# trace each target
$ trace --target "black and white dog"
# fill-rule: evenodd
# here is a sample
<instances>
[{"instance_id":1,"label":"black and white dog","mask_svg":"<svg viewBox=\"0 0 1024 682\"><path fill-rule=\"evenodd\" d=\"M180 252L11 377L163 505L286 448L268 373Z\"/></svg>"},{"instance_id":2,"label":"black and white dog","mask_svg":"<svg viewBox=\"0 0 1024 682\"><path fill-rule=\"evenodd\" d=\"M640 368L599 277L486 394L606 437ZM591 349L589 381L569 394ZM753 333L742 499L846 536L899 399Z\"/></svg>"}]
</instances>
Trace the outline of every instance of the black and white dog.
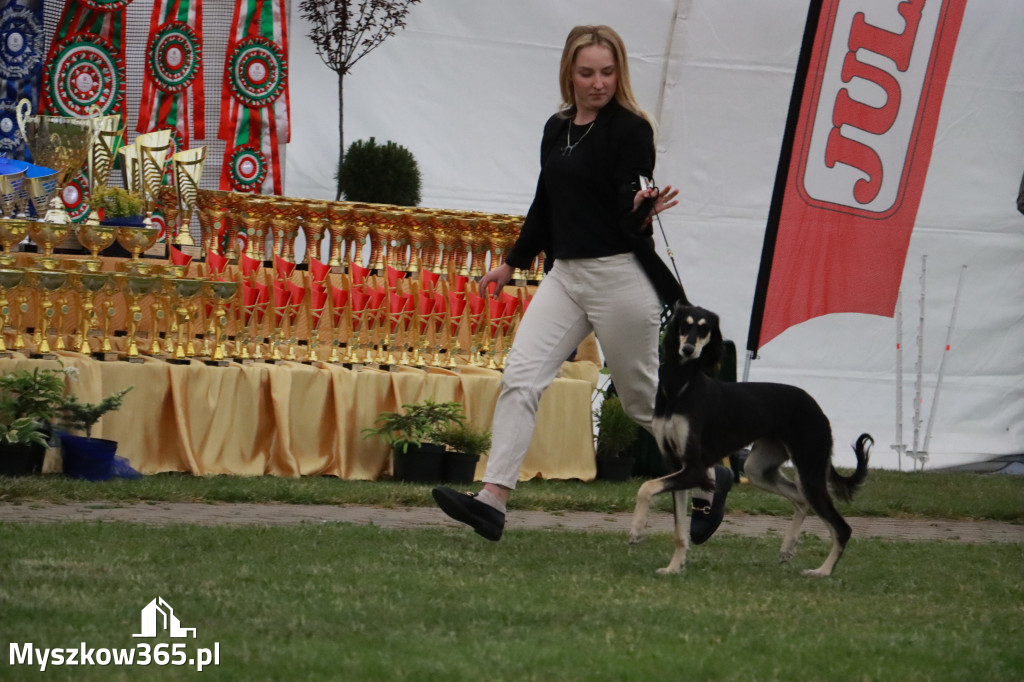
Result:
<instances>
[{"instance_id":1,"label":"black and white dog","mask_svg":"<svg viewBox=\"0 0 1024 682\"><path fill-rule=\"evenodd\" d=\"M669 565L658 572L676 573L685 565L688 539L684 526L689 489L699 487L713 489L706 470L727 456L752 443L752 448L743 468L752 484L787 498L795 505L794 517L781 545L780 560L786 561L793 557L803 519L811 508L830 528L833 545L823 565L804 574L829 576L850 538L851 530L832 502L828 489L847 502L866 478L871 435L861 434L854 447L858 467L849 478L838 474L831 461L833 442L830 423L815 400L802 389L784 384L723 382L708 376L721 360L722 340L718 317L710 311L677 303L666 327L655 408L654 434L664 458L676 472L642 484L638 494L629 542L638 542L645 527L652 496L669 491L675 495L675 550ZM795 484L779 469L786 461L792 461L799 479Z\"/></svg>"}]
</instances>

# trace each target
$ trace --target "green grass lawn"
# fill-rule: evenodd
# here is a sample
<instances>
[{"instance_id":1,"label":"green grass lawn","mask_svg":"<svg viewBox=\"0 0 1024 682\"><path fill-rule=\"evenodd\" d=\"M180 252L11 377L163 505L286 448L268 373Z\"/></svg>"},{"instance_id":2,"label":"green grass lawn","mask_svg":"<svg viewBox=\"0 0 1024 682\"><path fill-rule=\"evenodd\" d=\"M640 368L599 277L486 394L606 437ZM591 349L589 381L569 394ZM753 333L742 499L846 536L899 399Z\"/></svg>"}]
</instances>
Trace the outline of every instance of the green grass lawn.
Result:
<instances>
[{"instance_id":1,"label":"green grass lawn","mask_svg":"<svg viewBox=\"0 0 1024 682\"><path fill-rule=\"evenodd\" d=\"M1021 545L886 541L854 538L832 579L806 579L799 571L817 565L827 551L826 542L807 536L792 564L777 563L778 540L720 536L692 551L684 574L656 576L671 550L668 535L654 535L632 548L620 534L512 530L498 543L488 543L462 529L394 530L339 524L270 528L150 527L115 523L0 524L0 637L4 649L0 680L556 680L1018 680L1024 678L1024 653L1019 640L1024 614ZM221 664L198 673L184 667L50 666L44 673L24 665L10 666L8 644L30 642L41 648L123 648L183 641L189 653L218 644ZM140 640L140 610L158 595L170 603L183 626L197 628L196 640Z\"/></svg>"},{"instance_id":2,"label":"green grass lawn","mask_svg":"<svg viewBox=\"0 0 1024 682\"><path fill-rule=\"evenodd\" d=\"M301 478L212 476L199 478L180 474L146 476L138 480L116 480L99 483L71 480L58 475L0 479L0 502L25 502L36 499L60 502L94 500L133 501L276 502L306 504L360 504L382 506L433 506L429 486L390 482L343 481L328 477ZM885 517L989 519L1024 523L1024 477L973 473L915 473L874 470L852 504L841 504L842 514ZM542 509L552 511L632 511L640 479L624 483L565 481L529 481L520 485L512 499L511 509ZM766 493L748 484L735 486L728 499L729 511L759 514L790 515L791 505L777 495ZM670 507L670 499L656 498L662 510Z\"/></svg>"}]
</instances>

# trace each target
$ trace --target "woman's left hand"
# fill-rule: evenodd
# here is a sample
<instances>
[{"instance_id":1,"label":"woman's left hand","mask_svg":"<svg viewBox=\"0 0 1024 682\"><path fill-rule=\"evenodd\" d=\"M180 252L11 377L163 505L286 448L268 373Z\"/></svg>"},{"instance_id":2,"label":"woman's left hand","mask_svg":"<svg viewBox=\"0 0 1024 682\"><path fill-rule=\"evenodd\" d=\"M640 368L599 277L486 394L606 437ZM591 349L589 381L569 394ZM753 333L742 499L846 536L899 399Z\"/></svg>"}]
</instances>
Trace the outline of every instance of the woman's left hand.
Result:
<instances>
[{"instance_id":1,"label":"woman's left hand","mask_svg":"<svg viewBox=\"0 0 1024 682\"><path fill-rule=\"evenodd\" d=\"M650 214L646 216L642 224L643 227L650 223L654 215L673 207L678 204L678 200L675 199L680 191L669 185L661 189L653 188L638 191L634 198L634 211L640 208L645 199L653 198L654 202Z\"/></svg>"}]
</instances>

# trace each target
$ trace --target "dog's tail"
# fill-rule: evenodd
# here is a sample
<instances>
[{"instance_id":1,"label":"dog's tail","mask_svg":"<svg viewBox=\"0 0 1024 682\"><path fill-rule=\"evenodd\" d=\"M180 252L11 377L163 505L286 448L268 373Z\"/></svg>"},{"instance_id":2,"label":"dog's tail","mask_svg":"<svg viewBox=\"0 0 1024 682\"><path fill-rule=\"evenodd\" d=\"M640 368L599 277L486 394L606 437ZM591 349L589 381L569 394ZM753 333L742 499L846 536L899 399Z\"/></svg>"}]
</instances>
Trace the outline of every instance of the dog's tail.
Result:
<instances>
[{"instance_id":1,"label":"dog's tail","mask_svg":"<svg viewBox=\"0 0 1024 682\"><path fill-rule=\"evenodd\" d=\"M830 473L829 480L834 493L838 498L846 502L851 501L856 492L866 479L868 472L868 465L870 446L874 444L873 438L868 433L863 433L858 438L853 448L858 462L854 473L847 477L839 474L834 467L830 465Z\"/></svg>"}]
</instances>

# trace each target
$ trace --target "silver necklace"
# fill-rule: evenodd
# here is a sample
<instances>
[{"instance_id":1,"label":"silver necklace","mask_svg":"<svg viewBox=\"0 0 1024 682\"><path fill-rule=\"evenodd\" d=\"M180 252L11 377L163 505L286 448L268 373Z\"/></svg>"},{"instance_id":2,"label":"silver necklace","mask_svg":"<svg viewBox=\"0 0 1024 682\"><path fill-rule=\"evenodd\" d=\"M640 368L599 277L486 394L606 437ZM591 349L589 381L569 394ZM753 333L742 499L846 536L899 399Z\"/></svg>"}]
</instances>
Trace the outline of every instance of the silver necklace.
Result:
<instances>
[{"instance_id":1,"label":"silver necklace","mask_svg":"<svg viewBox=\"0 0 1024 682\"><path fill-rule=\"evenodd\" d=\"M588 134L596 121L596 119L590 123L586 130L576 143L571 143L571 134L572 124L570 121L570 125L567 130L567 142L562 151L562 156L570 156L573 151L578 145Z\"/></svg>"}]
</instances>

